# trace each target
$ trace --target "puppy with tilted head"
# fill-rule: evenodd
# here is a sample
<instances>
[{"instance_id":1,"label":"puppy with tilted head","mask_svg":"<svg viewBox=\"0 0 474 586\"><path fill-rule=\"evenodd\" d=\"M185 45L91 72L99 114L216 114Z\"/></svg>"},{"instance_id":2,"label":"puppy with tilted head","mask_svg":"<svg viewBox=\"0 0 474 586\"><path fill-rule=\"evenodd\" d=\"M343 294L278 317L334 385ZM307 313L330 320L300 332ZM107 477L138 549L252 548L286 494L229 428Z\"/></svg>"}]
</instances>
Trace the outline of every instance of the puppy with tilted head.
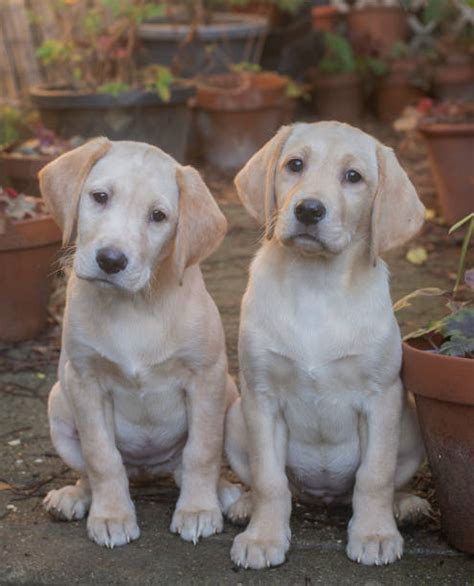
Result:
<instances>
[{"instance_id":1,"label":"puppy with tilted head","mask_svg":"<svg viewBox=\"0 0 474 586\"><path fill-rule=\"evenodd\" d=\"M291 493L307 501L318 497L328 500L352 498L353 514L349 524L347 554L350 559L366 564L387 564L401 557L404 543L395 521L427 510L427 502L399 490L412 478L424 457L415 412L401 384L401 335L392 311L387 268L379 255L411 238L422 225L425 210L393 151L358 129L334 121L285 127L252 158L236 177L237 192L248 211L265 229L265 239L251 266L249 283L242 304L239 350L242 397L231 406L226 420L226 452L233 469L251 489L229 508L229 518L239 521L250 515L249 526L234 540L231 555L235 564L256 569L283 563L290 544Z\"/></svg>"},{"instance_id":2,"label":"puppy with tilted head","mask_svg":"<svg viewBox=\"0 0 474 586\"><path fill-rule=\"evenodd\" d=\"M44 502L47 511L65 520L80 519L88 513L87 533L94 542L110 547L126 544L140 536L135 511L129 492L128 477L173 473L180 491L170 530L193 542L223 530L222 511L236 494L232 487L219 480L225 410L237 393L228 373L224 336L218 309L206 290L198 263L210 254L220 243L226 231L226 221L196 169L182 166L156 147L134 142L113 142L100 137L50 163L39 174L42 194L64 234L64 244L75 244L72 272L68 282L58 379L49 397L49 421L53 444L64 462L81 475L76 485L50 491Z\"/></svg>"}]
</instances>

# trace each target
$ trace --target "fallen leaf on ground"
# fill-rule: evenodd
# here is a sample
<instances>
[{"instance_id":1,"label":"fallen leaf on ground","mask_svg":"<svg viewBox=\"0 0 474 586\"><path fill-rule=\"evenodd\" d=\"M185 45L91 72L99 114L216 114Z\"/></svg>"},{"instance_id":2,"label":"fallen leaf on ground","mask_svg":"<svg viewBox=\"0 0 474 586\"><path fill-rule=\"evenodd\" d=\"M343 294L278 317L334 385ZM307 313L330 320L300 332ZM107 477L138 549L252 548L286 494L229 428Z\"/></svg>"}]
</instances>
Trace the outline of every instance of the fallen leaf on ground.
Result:
<instances>
[{"instance_id":1,"label":"fallen leaf on ground","mask_svg":"<svg viewBox=\"0 0 474 586\"><path fill-rule=\"evenodd\" d=\"M428 254L425 248L421 246L417 246L419 247L414 247L409 249L406 255L406 259L412 264L419 266L424 265L428 258Z\"/></svg>"}]
</instances>

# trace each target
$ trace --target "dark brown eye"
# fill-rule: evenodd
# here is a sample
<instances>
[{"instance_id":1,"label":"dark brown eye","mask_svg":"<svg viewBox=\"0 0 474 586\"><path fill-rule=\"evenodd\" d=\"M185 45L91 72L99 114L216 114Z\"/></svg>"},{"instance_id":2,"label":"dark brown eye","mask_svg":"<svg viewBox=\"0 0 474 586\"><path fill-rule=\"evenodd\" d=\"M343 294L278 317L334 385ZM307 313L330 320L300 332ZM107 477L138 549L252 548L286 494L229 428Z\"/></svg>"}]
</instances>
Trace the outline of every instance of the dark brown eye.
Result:
<instances>
[{"instance_id":1,"label":"dark brown eye","mask_svg":"<svg viewBox=\"0 0 474 586\"><path fill-rule=\"evenodd\" d=\"M303 165L303 160L299 158L293 158L288 161L286 165L287 169L293 173L299 173L303 170L304 164Z\"/></svg>"},{"instance_id":2,"label":"dark brown eye","mask_svg":"<svg viewBox=\"0 0 474 586\"><path fill-rule=\"evenodd\" d=\"M98 191L99 192L93 192L92 195L93 199L99 204L101 205L105 205L107 203L108 199L108 195L107 193Z\"/></svg>"},{"instance_id":3,"label":"dark brown eye","mask_svg":"<svg viewBox=\"0 0 474 586\"><path fill-rule=\"evenodd\" d=\"M359 182L363 179L362 178L361 174L353 169L350 169L346 172L345 177L346 181L347 181L354 184Z\"/></svg>"},{"instance_id":4,"label":"dark brown eye","mask_svg":"<svg viewBox=\"0 0 474 586\"><path fill-rule=\"evenodd\" d=\"M151 220L154 222L161 222L166 219L166 217L165 213L160 210L156 209L151 212Z\"/></svg>"}]
</instances>

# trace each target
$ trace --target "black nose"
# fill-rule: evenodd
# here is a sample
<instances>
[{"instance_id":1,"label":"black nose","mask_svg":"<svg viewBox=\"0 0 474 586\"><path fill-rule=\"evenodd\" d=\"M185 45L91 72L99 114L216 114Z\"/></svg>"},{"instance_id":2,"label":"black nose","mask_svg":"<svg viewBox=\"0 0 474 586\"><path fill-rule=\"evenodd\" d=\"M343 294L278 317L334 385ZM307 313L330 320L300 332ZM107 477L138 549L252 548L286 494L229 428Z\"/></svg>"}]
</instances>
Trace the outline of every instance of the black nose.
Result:
<instances>
[{"instance_id":1,"label":"black nose","mask_svg":"<svg viewBox=\"0 0 474 586\"><path fill-rule=\"evenodd\" d=\"M309 198L298 201L294 209L294 213L298 221L306 225L316 224L323 219L326 213L326 209L322 202L317 199Z\"/></svg>"},{"instance_id":2,"label":"black nose","mask_svg":"<svg viewBox=\"0 0 474 586\"><path fill-rule=\"evenodd\" d=\"M118 249L111 247L105 247L97 250L96 259L97 263L104 272L108 274L115 274L125 269L128 263L127 257Z\"/></svg>"}]
</instances>

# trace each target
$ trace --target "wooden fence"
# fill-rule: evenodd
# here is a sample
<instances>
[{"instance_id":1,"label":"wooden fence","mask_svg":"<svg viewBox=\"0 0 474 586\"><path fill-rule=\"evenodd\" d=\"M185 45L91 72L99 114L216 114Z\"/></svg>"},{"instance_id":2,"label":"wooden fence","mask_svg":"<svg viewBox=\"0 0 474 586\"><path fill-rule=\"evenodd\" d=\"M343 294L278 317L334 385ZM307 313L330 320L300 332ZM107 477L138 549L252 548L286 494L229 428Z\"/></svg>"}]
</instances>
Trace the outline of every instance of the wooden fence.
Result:
<instances>
[{"instance_id":1,"label":"wooden fence","mask_svg":"<svg viewBox=\"0 0 474 586\"><path fill-rule=\"evenodd\" d=\"M37 48L44 40L53 38L57 36L58 26L52 0L0 0L0 102L5 101L13 102L27 99L29 86L43 81L43 74L35 54Z\"/></svg>"}]
</instances>

